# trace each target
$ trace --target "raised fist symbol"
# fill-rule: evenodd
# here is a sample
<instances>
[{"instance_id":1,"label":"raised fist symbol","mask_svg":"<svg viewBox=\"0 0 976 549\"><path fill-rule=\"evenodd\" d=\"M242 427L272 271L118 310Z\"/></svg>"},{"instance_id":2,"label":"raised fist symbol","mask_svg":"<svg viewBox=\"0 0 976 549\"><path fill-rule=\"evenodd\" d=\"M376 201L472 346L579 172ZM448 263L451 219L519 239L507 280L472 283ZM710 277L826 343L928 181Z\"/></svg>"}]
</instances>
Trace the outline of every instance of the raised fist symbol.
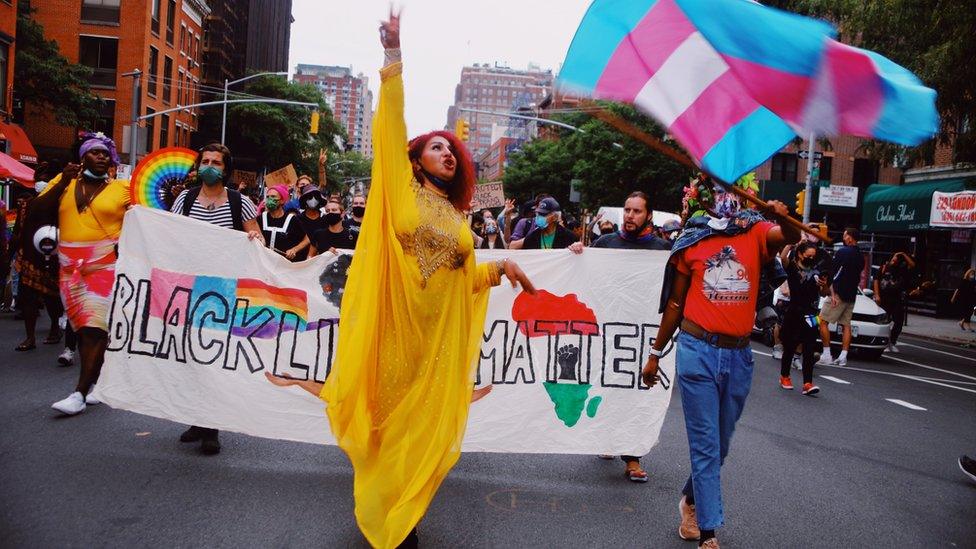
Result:
<instances>
[{"instance_id":1,"label":"raised fist symbol","mask_svg":"<svg viewBox=\"0 0 976 549\"><path fill-rule=\"evenodd\" d=\"M559 365L559 372L558 379L569 380L576 380L576 366L579 360L579 356L580 352L578 347L574 345L566 345L559 348L557 352L557 361Z\"/></svg>"}]
</instances>

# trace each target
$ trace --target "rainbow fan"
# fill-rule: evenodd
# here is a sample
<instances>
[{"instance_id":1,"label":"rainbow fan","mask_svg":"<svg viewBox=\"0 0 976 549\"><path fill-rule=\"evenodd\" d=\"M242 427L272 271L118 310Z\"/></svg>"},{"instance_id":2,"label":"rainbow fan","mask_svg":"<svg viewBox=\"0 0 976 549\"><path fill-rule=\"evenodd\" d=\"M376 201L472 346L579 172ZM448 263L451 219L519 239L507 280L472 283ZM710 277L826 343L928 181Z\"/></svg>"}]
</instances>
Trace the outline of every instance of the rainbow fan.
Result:
<instances>
[{"instance_id":1,"label":"rainbow fan","mask_svg":"<svg viewBox=\"0 0 976 549\"><path fill-rule=\"evenodd\" d=\"M193 167L197 154L193 150L180 147L168 147L153 152L145 157L137 164L131 179L131 194L133 204L159 209L168 209L163 195L170 186L183 180Z\"/></svg>"}]
</instances>

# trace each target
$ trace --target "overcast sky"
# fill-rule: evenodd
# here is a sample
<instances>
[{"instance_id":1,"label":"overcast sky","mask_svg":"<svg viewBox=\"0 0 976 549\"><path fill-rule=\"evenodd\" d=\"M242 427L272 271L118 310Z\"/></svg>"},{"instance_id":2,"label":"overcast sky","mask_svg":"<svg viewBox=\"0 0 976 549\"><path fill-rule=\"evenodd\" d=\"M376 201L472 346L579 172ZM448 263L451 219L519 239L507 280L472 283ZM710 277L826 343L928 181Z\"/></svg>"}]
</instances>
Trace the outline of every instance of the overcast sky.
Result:
<instances>
[{"instance_id":1,"label":"overcast sky","mask_svg":"<svg viewBox=\"0 0 976 549\"><path fill-rule=\"evenodd\" d=\"M447 107L453 103L455 86L459 81L462 66L478 63L504 63L514 69L525 69L529 62L557 71L590 0L403 0L397 4L403 7L401 38L403 52L407 127L411 135L445 127ZM375 103L378 98L379 82L378 71L382 64L383 53L378 36L379 21L388 15L389 3L382 0L294 0L289 71L299 63L349 66L369 77Z\"/></svg>"}]
</instances>

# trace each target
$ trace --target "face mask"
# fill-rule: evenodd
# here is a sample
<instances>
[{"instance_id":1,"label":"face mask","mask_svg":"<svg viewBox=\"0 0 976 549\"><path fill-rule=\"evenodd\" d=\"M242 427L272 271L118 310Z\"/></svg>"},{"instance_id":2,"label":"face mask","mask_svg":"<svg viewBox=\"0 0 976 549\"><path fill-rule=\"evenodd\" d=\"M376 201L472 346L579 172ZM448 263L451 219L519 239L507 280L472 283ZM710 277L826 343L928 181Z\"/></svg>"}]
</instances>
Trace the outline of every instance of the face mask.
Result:
<instances>
[{"instance_id":1,"label":"face mask","mask_svg":"<svg viewBox=\"0 0 976 549\"><path fill-rule=\"evenodd\" d=\"M600 229L600 235L605 235L614 233L614 231L612 227L607 227Z\"/></svg>"},{"instance_id":2,"label":"face mask","mask_svg":"<svg viewBox=\"0 0 976 549\"><path fill-rule=\"evenodd\" d=\"M486 234L497 234L498 230L497 226L493 225L487 225L484 230Z\"/></svg>"},{"instance_id":3,"label":"face mask","mask_svg":"<svg viewBox=\"0 0 976 549\"><path fill-rule=\"evenodd\" d=\"M365 206L354 206L352 209L352 213L354 217L362 218L364 216L365 212Z\"/></svg>"},{"instance_id":4,"label":"face mask","mask_svg":"<svg viewBox=\"0 0 976 549\"><path fill-rule=\"evenodd\" d=\"M310 198L305 201L305 208L308 209L315 209L319 206L319 202L318 199L313 197L314 198Z\"/></svg>"},{"instance_id":5,"label":"face mask","mask_svg":"<svg viewBox=\"0 0 976 549\"><path fill-rule=\"evenodd\" d=\"M333 213L327 213L324 217L326 223L331 226L337 224L343 219L340 213L331 212Z\"/></svg>"},{"instance_id":6,"label":"face mask","mask_svg":"<svg viewBox=\"0 0 976 549\"><path fill-rule=\"evenodd\" d=\"M537 214L535 218L535 223L537 227L541 228L545 228L549 225L547 216L543 215Z\"/></svg>"},{"instance_id":7,"label":"face mask","mask_svg":"<svg viewBox=\"0 0 976 549\"><path fill-rule=\"evenodd\" d=\"M219 184L223 176L223 172L222 169L214 166L205 166L198 171L198 176L204 184L211 186Z\"/></svg>"},{"instance_id":8,"label":"face mask","mask_svg":"<svg viewBox=\"0 0 976 549\"><path fill-rule=\"evenodd\" d=\"M265 202L267 208L271 211L277 210L281 204L279 199L275 198L267 198Z\"/></svg>"},{"instance_id":9,"label":"face mask","mask_svg":"<svg viewBox=\"0 0 976 549\"><path fill-rule=\"evenodd\" d=\"M109 174L105 173L101 175L96 175L87 168L83 171L83 175L87 178L94 180L105 180L109 179Z\"/></svg>"},{"instance_id":10,"label":"face mask","mask_svg":"<svg viewBox=\"0 0 976 549\"><path fill-rule=\"evenodd\" d=\"M800 261L801 268L802 267L808 269L812 267L814 264L815 260L813 259L804 259Z\"/></svg>"}]
</instances>

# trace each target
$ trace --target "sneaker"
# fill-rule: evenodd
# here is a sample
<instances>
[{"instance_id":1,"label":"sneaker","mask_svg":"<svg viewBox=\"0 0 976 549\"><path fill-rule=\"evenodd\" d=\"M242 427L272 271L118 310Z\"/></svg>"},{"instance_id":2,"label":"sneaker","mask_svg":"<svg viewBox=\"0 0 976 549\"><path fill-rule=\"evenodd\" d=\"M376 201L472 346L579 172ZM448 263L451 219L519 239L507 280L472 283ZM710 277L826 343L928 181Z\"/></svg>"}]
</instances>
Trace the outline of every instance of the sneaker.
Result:
<instances>
[{"instance_id":1,"label":"sneaker","mask_svg":"<svg viewBox=\"0 0 976 549\"><path fill-rule=\"evenodd\" d=\"M972 481L976 482L976 460L971 459L968 455L963 455L958 459L958 463L960 468Z\"/></svg>"},{"instance_id":2,"label":"sneaker","mask_svg":"<svg viewBox=\"0 0 976 549\"><path fill-rule=\"evenodd\" d=\"M792 368L796 370L802 370L803 365L802 364L802 358L798 356L797 356L793 358L792 363Z\"/></svg>"},{"instance_id":3,"label":"sneaker","mask_svg":"<svg viewBox=\"0 0 976 549\"><path fill-rule=\"evenodd\" d=\"M80 392L75 391L66 398L53 404L52 408L66 415L75 415L84 411L86 407L85 398Z\"/></svg>"},{"instance_id":4,"label":"sneaker","mask_svg":"<svg viewBox=\"0 0 976 549\"><path fill-rule=\"evenodd\" d=\"M699 544L699 548L708 549L720 549L719 543L716 537L713 537Z\"/></svg>"},{"instance_id":5,"label":"sneaker","mask_svg":"<svg viewBox=\"0 0 976 549\"><path fill-rule=\"evenodd\" d=\"M838 366L842 366L842 367L847 365L847 358L845 357L838 357L831 362L832 365Z\"/></svg>"},{"instance_id":6,"label":"sneaker","mask_svg":"<svg viewBox=\"0 0 976 549\"><path fill-rule=\"evenodd\" d=\"M71 349L65 348L62 352L57 359L59 365L66 367L71 366L73 363L74 353Z\"/></svg>"},{"instance_id":7,"label":"sneaker","mask_svg":"<svg viewBox=\"0 0 976 549\"><path fill-rule=\"evenodd\" d=\"M783 348L782 344L777 344L773 346L772 354L772 358L776 360L780 360L783 355Z\"/></svg>"},{"instance_id":8,"label":"sneaker","mask_svg":"<svg viewBox=\"0 0 976 549\"><path fill-rule=\"evenodd\" d=\"M790 377L786 376L780 376L780 385L782 389L787 390L793 390L794 386L792 385Z\"/></svg>"},{"instance_id":9,"label":"sneaker","mask_svg":"<svg viewBox=\"0 0 976 549\"><path fill-rule=\"evenodd\" d=\"M201 441L203 437L203 428L195 426L191 426L179 436L179 441L186 443Z\"/></svg>"},{"instance_id":10,"label":"sneaker","mask_svg":"<svg viewBox=\"0 0 976 549\"><path fill-rule=\"evenodd\" d=\"M894 344L890 343L887 348L887 352L892 353L898 353L899 351L898 347Z\"/></svg>"},{"instance_id":11,"label":"sneaker","mask_svg":"<svg viewBox=\"0 0 976 549\"><path fill-rule=\"evenodd\" d=\"M820 388L812 383L803 383L802 395L809 396L815 395L820 392Z\"/></svg>"},{"instance_id":12,"label":"sneaker","mask_svg":"<svg viewBox=\"0 0 976 549\"><path fill-rule=\"evenodd\" d=\"M827 353L822 353L820 358L816 364L825 366L834 365L835 359L831 355Z\"/></svg>"},{"instance_id":13,"label":"sneaker","mask_svg":"<svg viewBox=\"0 0 976 549\"><path fill-rule=\"evenodd\" d=\"M94 384L91 389L85 398L85 403L88 405L97 405L102 402L93 395L94 389Z\"/></svg>"},{"instance_id":14,"label":"sneaker","mask_svg":"<svg viewBox=\"0 0 976 549\"><path fill-rule=\"evenodd\" d=\"M700 537L700 530L697 521L695 510L695 505L686 503L686 496L683 496L679 503L679 512L681 521L679 526L678 533L680 538L687 541L696 540Z\"/></svg>"}]
</instances>

